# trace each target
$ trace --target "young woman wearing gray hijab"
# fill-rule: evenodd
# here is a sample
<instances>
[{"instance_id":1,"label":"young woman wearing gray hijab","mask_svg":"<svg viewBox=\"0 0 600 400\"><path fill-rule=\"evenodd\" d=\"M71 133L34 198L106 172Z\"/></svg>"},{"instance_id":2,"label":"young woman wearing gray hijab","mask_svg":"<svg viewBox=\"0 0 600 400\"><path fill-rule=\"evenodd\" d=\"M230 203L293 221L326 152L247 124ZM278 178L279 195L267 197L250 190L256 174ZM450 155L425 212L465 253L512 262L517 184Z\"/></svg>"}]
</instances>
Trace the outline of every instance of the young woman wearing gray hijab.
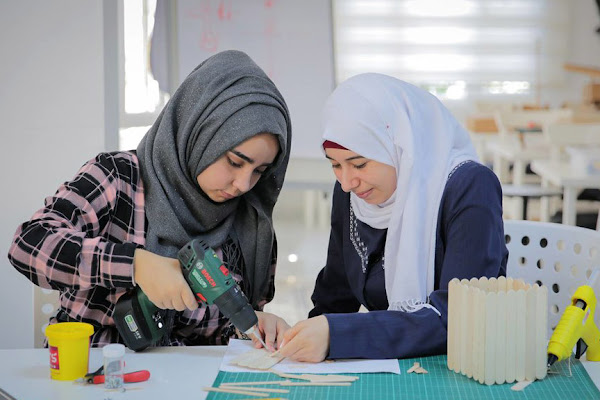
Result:
<instances>
[{"instance_id":1,"label":"young woman wearing gray hijab","mask_svg":"<svg viewBox=\"0 0 600 400\"><path fill-rule=\"evenodd\" d=\"M54 195L46 198L44 207L18 228L9 252L9 259L16 269L38 286L60 291L60 308L49 322L80 321L94 325L93 346L121 341L111 316L117 299L137 284L158 307L168 310L169 333L161 345L225 344L236 331L214 305L199 307L182 274L176 256L178 250L193 238L201 238L217 251L257 311L273 298L276 254L276 242L272 224L272 212L282 185L288 162L291 139L290 117L284 99L271 80L245 53L226 50L204 61L181 84L135 151L103 153L86 163L72 180L61 185ZM271 314L259 312L259 325L268 347L273 347L288 326L284 320Z\"/></svg>"}]
</instances>

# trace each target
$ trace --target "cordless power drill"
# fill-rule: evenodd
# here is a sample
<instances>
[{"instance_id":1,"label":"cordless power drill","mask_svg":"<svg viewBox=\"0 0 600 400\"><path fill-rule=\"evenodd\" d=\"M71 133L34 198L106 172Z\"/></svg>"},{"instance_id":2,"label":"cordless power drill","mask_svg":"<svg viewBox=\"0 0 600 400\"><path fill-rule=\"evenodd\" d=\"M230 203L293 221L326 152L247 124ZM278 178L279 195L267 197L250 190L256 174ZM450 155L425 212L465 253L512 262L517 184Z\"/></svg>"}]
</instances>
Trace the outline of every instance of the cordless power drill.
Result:
<instances>
[{"instance_id":1,"label":"cordless power drill","mask_svg":"<svg viewBox=\"0 0 600 400\"><path fill-rule=\"evenodd\" d=\"M231 276L228 270L214 251L203 241L194 239L179 250L178 257L184 277L195 295L199 303L216 304L223 315L230 320L237 329L247 334L254 333L260 341L261 337L256 327L258 322L257 316L244 294ZM151 302L140 287L136 288L120 297L115 306L113 317L117 328L127 347L135 351L140 351L153 344L157 343L166 333L165 318L166 310L160 309Z\"/></svg>"},{"instance_id":2,"label":"cordless power drill","mask_svg":"<svg viewBox=\"0 0 600 400\"><path fill-rule=\"evenodd\" d=\"M587 351L587 360L592 361L600 361L600 332L594 321L594 317L597 301L592 288L590 285L582 285L574 293L571 300L571 304L566 309L551 337L548 347L548 368L557 361L568 359L571 355L575 344L577 344L575 357L578 359Z\"/></svg>"}]
</instances>

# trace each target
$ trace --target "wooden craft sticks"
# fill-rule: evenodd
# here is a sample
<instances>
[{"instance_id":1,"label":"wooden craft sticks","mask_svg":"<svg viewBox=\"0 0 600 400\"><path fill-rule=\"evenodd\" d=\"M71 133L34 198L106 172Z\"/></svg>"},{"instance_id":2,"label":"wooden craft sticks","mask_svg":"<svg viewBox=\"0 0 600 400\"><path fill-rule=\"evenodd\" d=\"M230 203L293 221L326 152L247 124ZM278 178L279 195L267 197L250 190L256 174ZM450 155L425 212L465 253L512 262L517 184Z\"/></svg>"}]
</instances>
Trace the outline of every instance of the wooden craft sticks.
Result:
<instances>
[{"instance_id":1,"label":"wooden craft sticks","mask_svg":"<svg viewBox=\"0 0 600 400\"><path fill-rule=\"evenodd\" d=\"M527 284L522 280L502 277L489 279L485 278L464 280L453 279L449 284L448 319L448 368L486 385L536 380L545 378L547 372L546 361L547 304L548 292L545 286Z\"/></svg>"},{"instance_id":2,"label":"wooden craft sticks","mask_svg":"<svg viewBox=\"0 0 600 400\"><path fill-rule=\"evenodd\" d=\"M284 379L280 380L245 382L235 382L221 383L218 388L212 387L203 388L204 390L209 391L248 395L249 396L264 397L269 395L269 393L289 393L289 389L278 389L265 387L266 385L293 386L349 386L360 377L356 376L340 375L328 374L324 375L318 374L290 374L271 369L269 369L284 358L281 354L269 353L263 349L253 349L238 356L229 363L254 369L268 370ZM295 379L300 380L303 382L293 381L289 379Z\"/></svg>"},{"instance_id":3,"label":"wooden craft sticks","mask_svg":"<svg viewBox=\"0 0 600 400\"><path fill-rule=\"evenodd\" d=\"M267 351L263 348L259 349L253 349L240 355L232 360L230 363L236 365L252 369L267 370L282 360L284 357L280 355L274 356Z\"/></svg>"},{"instance_id":4,"label":"wooden craft sticks","mask_svg":"<svg viewBox=\"0 0 600 400\"><path fill-rule=\"evenodd\" d=\"M283 378L304 380L314 382L352 382L358 379L358 376L340 375L328 374L324 375L316 374L293 374L285 373L272 369L269 370L269 371Z\"/></svg>"}]
</instances>

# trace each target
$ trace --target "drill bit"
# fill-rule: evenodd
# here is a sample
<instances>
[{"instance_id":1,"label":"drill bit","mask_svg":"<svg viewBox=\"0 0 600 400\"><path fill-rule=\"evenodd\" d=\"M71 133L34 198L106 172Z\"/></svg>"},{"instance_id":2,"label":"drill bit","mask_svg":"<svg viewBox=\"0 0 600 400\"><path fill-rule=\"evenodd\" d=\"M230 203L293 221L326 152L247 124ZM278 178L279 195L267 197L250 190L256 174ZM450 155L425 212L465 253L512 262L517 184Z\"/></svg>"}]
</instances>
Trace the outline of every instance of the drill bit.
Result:
<instances>
[{"instance_id":1,"label":"drill bit","mask_svg":"<svg viewBox=\"0 0 600 400\"><path fill-rule=\"evenodd\" d=\"M254 333L256 337L263 346L267 351L270 351L267 347L257 326L255 326L254 329Z\"/></svg>"},{"instance_id":2,"label":"drill bit","mask_svg":"<svg viewBox=\"0 0 600 400\"><path fill-rule=\"evenodd\" d=\"M247 335L249 334L253 334L262 345L265 349L265 350L270 351L267 347L265 343L259 330L257 325L253 326L255 327L249 329L246 333Z\"/></svg>"}]
</instances>

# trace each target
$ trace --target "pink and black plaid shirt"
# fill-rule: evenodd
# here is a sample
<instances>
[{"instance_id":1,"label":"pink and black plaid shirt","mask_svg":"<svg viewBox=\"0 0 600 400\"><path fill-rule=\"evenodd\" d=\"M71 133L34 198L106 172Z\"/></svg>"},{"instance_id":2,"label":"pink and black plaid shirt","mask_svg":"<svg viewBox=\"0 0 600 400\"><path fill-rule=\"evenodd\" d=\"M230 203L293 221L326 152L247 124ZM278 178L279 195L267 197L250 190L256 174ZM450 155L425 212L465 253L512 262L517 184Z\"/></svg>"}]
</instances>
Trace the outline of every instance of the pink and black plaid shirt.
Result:
<instances>
[{"instance_id":1,"label":"pink and black plaid shirt","mask_svg":"<svg viewBox=\"0 0 600 400\"><path fill-rule=\"evenodd\" d=\"M9 251L9 259L16 269L38 286L59 291L61 307L58 313L58 319L91 323L95 330L91 343L98 346L122 341L117 332L112 316L115 303L121 295L135 286L133 275L133 260L135 248L144 247L146 231L143 183L141 179L138 159L134 152L117 152L113 153L102 153L85 164L71 181L63 183L54 195L45 199L45 206L36 212L31 219L18 228ZM170 341L170 345L190 345L225 344L234 331L229 321L220 314L216 306L200 306L196 311L185 310L176 314ZM275 265L273 261L271 268L269 289L259 304L260 309L273 298ZM242 283L240 274L232 273L237 282ZM50 318L50 323L57 323L57 316Z\"/></svg>"}]
</instances>

